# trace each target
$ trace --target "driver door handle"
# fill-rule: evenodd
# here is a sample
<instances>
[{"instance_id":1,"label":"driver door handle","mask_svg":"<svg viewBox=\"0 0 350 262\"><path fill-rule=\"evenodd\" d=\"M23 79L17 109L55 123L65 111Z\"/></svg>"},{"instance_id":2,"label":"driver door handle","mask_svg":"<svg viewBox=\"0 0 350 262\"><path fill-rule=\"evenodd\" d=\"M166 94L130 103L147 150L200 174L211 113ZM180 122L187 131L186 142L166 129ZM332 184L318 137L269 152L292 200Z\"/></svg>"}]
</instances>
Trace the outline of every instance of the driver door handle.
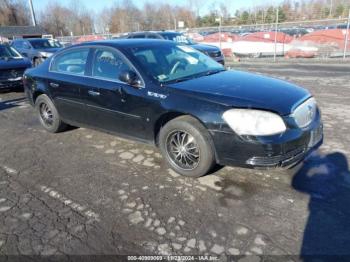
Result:
<instances>
[{"instance_id":1,"label":"driver door handle","mask_svg":"<svg viewBox=\"0 0 350 262\"><path fill-rule=\"evenodd\" d=\"M100 94L101 93L96 91L90 90L88 92L89 95L94 96L99 96Z\"/></svg>"},{"instance_id":2,"label":"driver door handle","mask_svg":"<svg viewBox=\"0 0 350 262\"><path fill-rule=\"evenodd\" d=\"M123 87L118 87L116 90L120 96L122 102L126 102L127 93L125 91Z\"/></svg>"},{"instance_id":3,"label":"driver door handle","mask_svg":"<svg viewBox=\"0 0 350 262\"><path fill-rule=\"evenodd\" d=\"M50 81L50 86L54 88L60 87L59 86L59 84L51 82Z\"/></svg>"}]
</instances>

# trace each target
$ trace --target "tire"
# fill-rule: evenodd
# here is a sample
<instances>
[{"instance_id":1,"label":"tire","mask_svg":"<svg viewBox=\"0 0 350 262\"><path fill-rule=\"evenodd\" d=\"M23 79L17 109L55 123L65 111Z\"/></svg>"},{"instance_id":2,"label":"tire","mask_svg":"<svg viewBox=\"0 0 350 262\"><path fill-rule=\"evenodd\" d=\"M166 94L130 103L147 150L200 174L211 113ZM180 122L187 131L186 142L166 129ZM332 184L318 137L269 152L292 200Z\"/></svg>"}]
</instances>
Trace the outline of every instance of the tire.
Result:
<instances>
[{"instance_id":1,"label":"tire","mask_svg":"<svg viewBox=\"0 0 350 262\"><path fill-rule=\"evenodd\" d=\"M192 117L188 116L180 116L170 121L160 130L158 143L162 154L171 168L178 173L184 176L191 177L199 177L207 174L213 167L215 163L215 156L211 138L207 130L199 121Z\"/></svg>"},{"instance_id":2,"label":"tire","mask_svg":"<svg viewBox=\"0 0 350 262\"><path fill-rule=\"evenodd\" d=\"M63 122L61 120L57 110L50 98L47 95L43 94L36 99L35 104L35 109L38 116L40 122L44 129L52 133L56 133L64 131L67 127L67 125Z\"/></svg>"}]
</instances>

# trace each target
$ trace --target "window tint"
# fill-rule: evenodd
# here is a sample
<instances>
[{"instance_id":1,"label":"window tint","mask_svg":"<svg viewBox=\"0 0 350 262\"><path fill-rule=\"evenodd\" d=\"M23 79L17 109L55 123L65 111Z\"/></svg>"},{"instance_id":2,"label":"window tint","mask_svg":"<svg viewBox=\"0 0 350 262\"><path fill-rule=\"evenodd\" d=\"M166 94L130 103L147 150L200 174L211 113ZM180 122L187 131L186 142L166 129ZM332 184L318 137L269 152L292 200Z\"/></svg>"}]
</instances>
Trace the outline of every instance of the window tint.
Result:
<instances>
[{"instance_id":1,"label":"window tint","mask_svg":"<svg viewBox=\"0 0 350 262\"><path fill-rule=\"evenodd\" d=\"M145 38L145 34L136 34L131 37L133 38Z\"/></svg>"},{"instance_id":2,"label":"window tint","mask_svg":"<svg viewBox=\"0 0 350 262\"><path fill-rule=\"evenodd\" d=\"M85 67L87 60L89 49L87 48L77 49L68 51L62 54L61 54L55 58L51 67L51 70L54 71L73 74L80 75L84 75L85 71Z\"/></svg>"},{"instance_id":3,"label":"window tint","mask_svg":"<svg viewBox=\"0 0 350 262\"><path fill-rule=\"evenodd\" d=\"M147 38L154 39L159 39L159 37L155 34L148 34Z\"/></svg>"},{"instance_id":4,"label":"window tint","mask_svg":"<svg viewBox=\"0 0 350 262\"><path fill-rule=\"evenodd\" d=\"M13 44L14 47L17 48L23 48L23 41L15 41Z\"/></svg>"},{"instance_id":5,"label":"window tint","mask_svg":"<svg viewBox=\"0 0 350 262\"><path fill-rule=\"evenodd\" d=\"M28 42L24 41L23 43L23 47L21 48L30 49L31 47L31 46Z\"/></svg>"},{"instance_id":6,"label":"window tint","mask_svg":"<svg viewBox=\"0 0 350 262\"><path fill-rule=\"evenodd\" d=\"M115 80L117 80L119 76L122 72L127 70L131 70L129 65L124 61L116 51L103 49L97 49L94 56L92 75L92 76L105 78Z\"/></svg>"}]
</instances>

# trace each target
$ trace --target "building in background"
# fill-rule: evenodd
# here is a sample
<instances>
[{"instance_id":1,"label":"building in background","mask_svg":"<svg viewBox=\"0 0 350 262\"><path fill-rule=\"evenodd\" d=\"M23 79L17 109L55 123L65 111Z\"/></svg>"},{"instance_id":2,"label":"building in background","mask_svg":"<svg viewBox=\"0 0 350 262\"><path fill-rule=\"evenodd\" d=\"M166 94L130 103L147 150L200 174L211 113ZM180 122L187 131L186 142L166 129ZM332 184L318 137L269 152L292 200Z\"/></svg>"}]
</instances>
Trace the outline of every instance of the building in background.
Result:
<instances>
[{"instance_id":1,"label":"building in background","mask_svg":"<svg viewBox=\"0 0 350 262\"><path fill-rule=\"evenodd\" d=\"M11 40L13 39L20 38L40 38L44 35L47 34L43 28L39 26L0 26L0 37L7 38Z\"/></svg>"}]
</instances>

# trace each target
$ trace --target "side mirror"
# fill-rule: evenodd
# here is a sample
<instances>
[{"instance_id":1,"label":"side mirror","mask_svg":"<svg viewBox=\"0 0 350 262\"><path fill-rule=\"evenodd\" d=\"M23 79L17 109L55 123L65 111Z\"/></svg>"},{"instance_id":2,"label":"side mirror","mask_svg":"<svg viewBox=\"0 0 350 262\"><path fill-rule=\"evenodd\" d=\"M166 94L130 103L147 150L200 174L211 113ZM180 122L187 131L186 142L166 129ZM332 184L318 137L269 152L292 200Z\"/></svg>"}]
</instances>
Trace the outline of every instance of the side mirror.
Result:
<instances>
[{"instance_id":1,"label":"side mirror","mask_svg":"<svg viewBox=\"0 0 350 262\"><path fill-rule=\"evenodd\" d=\"M134 71L129 70L122 72L119 76L119 80L132 86L135 87L139 88L141 85L141 81L138 76Z\"/></svg>"}]
</instances>

